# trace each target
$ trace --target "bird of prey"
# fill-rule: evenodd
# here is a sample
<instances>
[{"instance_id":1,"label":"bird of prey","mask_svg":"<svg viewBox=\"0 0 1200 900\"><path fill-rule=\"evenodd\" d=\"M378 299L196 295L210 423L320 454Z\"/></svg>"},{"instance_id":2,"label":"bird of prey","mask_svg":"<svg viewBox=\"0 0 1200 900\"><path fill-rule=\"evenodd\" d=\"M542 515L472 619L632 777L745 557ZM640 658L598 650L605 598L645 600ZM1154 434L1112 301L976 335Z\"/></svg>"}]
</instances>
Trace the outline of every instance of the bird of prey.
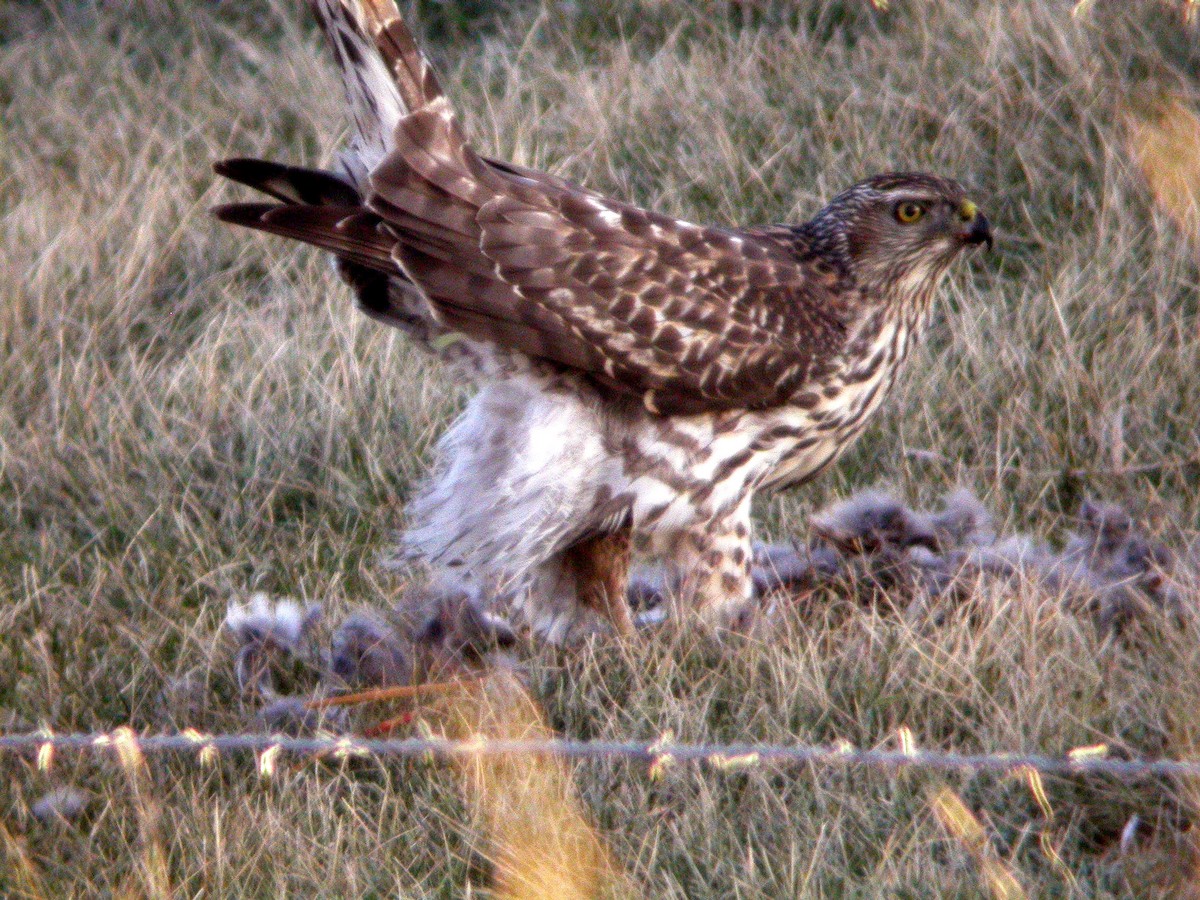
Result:
<instances>
[{"instance_id":1,"label":"bird of prey","mask_svg":"<svg viewBox=\"0 0 1200 900\"><path fill-rule=\"evenodd\" d=\"M214 210L221 220L306 242L329 251L366 314L408 332L420 345L466 369L479 391L440 441L436 469L409 507L403 549L432 568L435 583L488 598L508 596L524 606L536 627L555 640L608 622L623 632L631 627L625 592L631 548L668 564L675 607L723 624L738 618L752 599L750 502L756 491L803 483L828 466L866 428L925 326L939 282L963 249L993 241L988 221L955 180L924 173L879 174L844 190L805 224L736 228L699 225L616 201L554 176L482 156L472 149L430 66L390 0L311 0L336 58L353 118L353 132L333 171L308 170L261 160L231 158L214 166L219 174L268 194L276 202L227 204Z\"/></svg>"}]
</instances>

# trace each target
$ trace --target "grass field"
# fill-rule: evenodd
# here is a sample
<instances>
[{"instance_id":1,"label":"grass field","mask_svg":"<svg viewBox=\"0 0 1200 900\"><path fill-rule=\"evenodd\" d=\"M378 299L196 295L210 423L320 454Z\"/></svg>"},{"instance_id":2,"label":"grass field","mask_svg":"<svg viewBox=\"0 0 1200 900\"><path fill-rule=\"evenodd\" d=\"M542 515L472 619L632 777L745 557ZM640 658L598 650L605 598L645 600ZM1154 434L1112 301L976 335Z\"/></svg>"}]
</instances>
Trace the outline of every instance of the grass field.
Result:
<instances>
[{"instance_id":1,"label":"grass field","mask_svg":"<svg viewBox=\"0 0 1200 900\"><path fill-rule=\"evenodd\" d=\"M383 608L404 592L404 577L378 568L433 443L464 395L400 337L358 315L318 254L218 225L204 210L233 197L208 168L221 156L254 155L312 164L327 161L346 122L332 65L300 0L15 0L0 7L0 732L250 727L254 708L239 697L221 624L228 600L258 590L324 603L331 622L355 608ZM918 503L961 483L980 493L1003 526L1060 541L1085 495L1148 510L1168 543L1183 543L1200 523L1200 123L1200 31L1167 2L1014 0L894 1L883 11L861 1L421 2L414 18L479 148L696 221L802 221L840 188L875 170L920 167L961 178L997 228L998 251L956 271L932 334L885 413L829 477L761 504L760 522L774 536L803 536L811 510L859 488L885 482ZM700 637L654 635L629 646L601 639L571 652L534 646L525 651L530 690L557 732L579 738L815 742L893 748L904 726L922 748L1056 753L1104 742L1118 754L1184 756L1200 753L1200 626L1194 621L1107 638L1045 591L994 584L936 625L832 597L793 611L775 634L716 645ZM1043 799L1019 776L671 767L652 780L643 766L606 762L574 765L574 784L626 877L613 892L645 897L992 897L1199 897L1198 785L1165 779L1045 778ZM447 766L423 762L288 764L264 781L250 757L225 757L209 768L167 757L124 768L112 757L59 755L46 772L30 757L0 756L0 896L467 896L488 884L459 779ZM39 796L64 785L84 792L87 806L71 823L41 824L29 810ZM940 824L932 797L956 797L983 826L983 845Z\"/></svg>"}]
</instances>

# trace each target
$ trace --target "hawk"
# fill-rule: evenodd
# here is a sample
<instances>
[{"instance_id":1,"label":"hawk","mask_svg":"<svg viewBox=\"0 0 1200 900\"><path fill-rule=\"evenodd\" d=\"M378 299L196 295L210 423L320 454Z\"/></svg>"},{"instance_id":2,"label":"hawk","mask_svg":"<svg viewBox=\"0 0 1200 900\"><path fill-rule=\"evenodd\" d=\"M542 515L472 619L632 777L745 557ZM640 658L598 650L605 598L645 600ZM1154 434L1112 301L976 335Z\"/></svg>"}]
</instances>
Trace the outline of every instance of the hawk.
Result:
<instances>
[{"instance_id":1,"label":"hawk","mask_svg":"<svg viewBox=\"0 0 1200 900\"><path fill-rule=\"evenodd\" d=\"M752 600L750 502L756 491L803 483L831 464L866 427L925 327L939 282L963 248L993 242L988 221L955 180L924 173L879 174L844 190L805 224L734 228L698 225L610 199L561 178L476 154L392 0L312 0L311 5L335 55L353 118L353 132L333 171L308 170L251 158L217 162L215 172L267 194L276 202L232 204L213 210L221 220L309 243L332 253L360 308L468 373L479 390L440 441L435 470L410 504L403 546L408 558L422 560L448 589L521 602L537 628L557 640L607 621L623 632L631 627L626 591L630 548L665 560L675 604L719 623L736 619Z\"/></svg>"}]
</instances>

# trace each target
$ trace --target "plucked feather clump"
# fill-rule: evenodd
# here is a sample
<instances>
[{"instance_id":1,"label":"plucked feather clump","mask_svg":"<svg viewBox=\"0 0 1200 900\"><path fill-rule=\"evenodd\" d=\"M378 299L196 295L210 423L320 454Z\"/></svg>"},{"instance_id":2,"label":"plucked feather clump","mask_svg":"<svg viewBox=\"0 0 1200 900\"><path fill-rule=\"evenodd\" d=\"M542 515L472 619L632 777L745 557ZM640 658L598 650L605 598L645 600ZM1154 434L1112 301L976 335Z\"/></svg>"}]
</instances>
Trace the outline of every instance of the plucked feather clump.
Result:
<instances>
[{"instance_id":1,"label":"plucked feather clump","mask_svg":"<svg viewBox=\"0 0 1200 900\"><path fill-rule=\"evenodd\" d=\"M1106 633L1159 616L1180 617L1197 611L1185 586L1195 584L1195 555L1191 547L1175 549L1153 536L1149 528L1118 504L1103 504L1088 500L1081 505L1076 528L1067 533L1061 552L1025 533L999 534L985 505L973 493L961 488L945 494L937 511L914 510L885 491L863 491L816 513L811 524L812 539L806 544L760 546L755 561L755 581L761 593L808 594L817 586L901 608L945 597L963 601L988 581L1021 587L1060 601L1063 614L1083 614Z\"/></svg>"}]
</instances>

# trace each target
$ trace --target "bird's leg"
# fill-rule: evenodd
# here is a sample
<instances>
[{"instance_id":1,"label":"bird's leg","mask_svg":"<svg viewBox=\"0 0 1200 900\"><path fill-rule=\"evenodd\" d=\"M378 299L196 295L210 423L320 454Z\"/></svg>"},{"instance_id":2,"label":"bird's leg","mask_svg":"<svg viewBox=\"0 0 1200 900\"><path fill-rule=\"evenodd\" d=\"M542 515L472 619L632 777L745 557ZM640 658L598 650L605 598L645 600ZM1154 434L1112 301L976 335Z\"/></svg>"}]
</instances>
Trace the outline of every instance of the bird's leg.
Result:
<instances>
[{"instance_id":1,"label":"bird's leg","mask_svg":"<svg viewBox=\"0 0 1200 900\"><path fill-rule=\"evenodd\" d=\"M551 643L569 643L600 630L611 628L620 634L632 633L633 625L627 597L631 536L628 528L614 533L587 539L556 553L538 565L523 603L532 628Z\"/></svg>"},{"instance_id":2,"label":"bird's leg","mask_svg":"<svg viewBox=\"0 0 1200 900\"><path fill-rule=\"evenodd\" d=\"M712 624L737 625L749 609L753 594L752 563L752 548L750 536L750 499L748 495L727 513L691 527L677 534L671 562L677 574L675 595L681 611L693 611Z\"/></svg>"},{"instance_id":3,"label":"bird's leg","mask_svg":"<svg viewBox=\"0 0 1200 900\"><path fill-rule=\"evenodd\" d=\"M592 538L575 545L563 553L563 566L574 575L579 603L607 619L618 634L627 635L633 633L633 623L626 595L629 575L631 533L629 527L613 533Z\"/></svg>"}]
</instances>

